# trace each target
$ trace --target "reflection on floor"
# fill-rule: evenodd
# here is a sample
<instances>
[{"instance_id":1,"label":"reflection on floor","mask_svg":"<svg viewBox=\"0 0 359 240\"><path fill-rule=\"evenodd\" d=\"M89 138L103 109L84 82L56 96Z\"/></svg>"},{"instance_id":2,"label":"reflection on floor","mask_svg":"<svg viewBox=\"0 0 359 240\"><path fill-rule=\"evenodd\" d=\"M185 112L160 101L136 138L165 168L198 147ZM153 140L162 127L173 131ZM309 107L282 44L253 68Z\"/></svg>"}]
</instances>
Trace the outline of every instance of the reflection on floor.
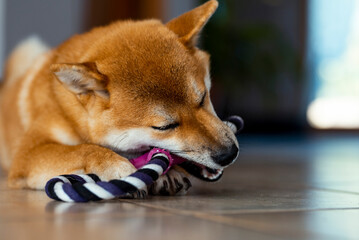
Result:
<instances>
[{"instance_id":1,"label":"reflection on floor","mask_svg":"<svg viewBox=\"0 0 359 240\"><path fill-rule=\"evenodd\" d=\"M276 239L359 239L359 137L325 136L307 138L287 137L258 137L244 136L240 138L242 153L240 159L232 166L226 170L222 180L214 184L195 182L192 190L186 197L154 197L144 200L121 200L101 203L73 204L50 201L42 191L12 190L6 187L4 174L0 179L0 229L1 239L67 239L71 238L102 239L112 238L125 239Z\"/></svg>"}]
</instances>

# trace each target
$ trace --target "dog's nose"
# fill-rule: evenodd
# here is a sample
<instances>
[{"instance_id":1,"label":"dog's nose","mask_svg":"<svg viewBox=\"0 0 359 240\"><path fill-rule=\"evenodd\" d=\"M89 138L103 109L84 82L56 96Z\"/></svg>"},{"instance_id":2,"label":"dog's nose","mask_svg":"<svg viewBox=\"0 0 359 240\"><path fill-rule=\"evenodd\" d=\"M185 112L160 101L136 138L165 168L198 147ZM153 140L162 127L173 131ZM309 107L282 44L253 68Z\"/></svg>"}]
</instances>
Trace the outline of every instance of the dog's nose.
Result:
<instances>
[{"instance_id":1,"label":"dog's nose","mask_svg":"<svg viewBox=\"0 0 359 240\"><path fill-rule=\"evenodd\" d=\"M230 149L215 155L212 155L212 159L213 159L215 163L219 164L221 166L226 166L233 162L236 158L239 150L237 146L233 144Z\"/></svg>"}]
</instances>

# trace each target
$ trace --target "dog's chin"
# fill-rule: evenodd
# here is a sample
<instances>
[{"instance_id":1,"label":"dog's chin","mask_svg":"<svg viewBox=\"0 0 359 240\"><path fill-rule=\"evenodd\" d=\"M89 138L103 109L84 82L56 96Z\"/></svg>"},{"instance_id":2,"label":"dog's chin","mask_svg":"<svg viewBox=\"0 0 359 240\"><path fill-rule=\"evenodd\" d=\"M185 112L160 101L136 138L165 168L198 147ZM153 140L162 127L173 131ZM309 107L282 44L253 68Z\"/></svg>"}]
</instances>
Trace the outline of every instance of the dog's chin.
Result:
<instances>
[{"instance_id":1,"label":"dog's chin","mask_svg":"<svg viewBox=\"0 0 359 240\"><path fill-rule=\"evenodd\" d=\"M213 169L193 161L188 160L178 165L181 167L190 174L195 177L201 180L209 182L213 182L217 181L222 177L223 173L223 169Z\"/></svg>"}]
</instances>

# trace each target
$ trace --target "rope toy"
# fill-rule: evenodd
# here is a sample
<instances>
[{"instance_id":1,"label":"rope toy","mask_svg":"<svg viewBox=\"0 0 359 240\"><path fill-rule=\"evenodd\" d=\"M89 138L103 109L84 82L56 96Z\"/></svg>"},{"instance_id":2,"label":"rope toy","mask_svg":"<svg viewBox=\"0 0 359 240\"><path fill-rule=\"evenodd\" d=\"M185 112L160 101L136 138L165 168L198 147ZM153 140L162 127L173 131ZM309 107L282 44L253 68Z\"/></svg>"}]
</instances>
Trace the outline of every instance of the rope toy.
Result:
<instances>
[{"instance_id":1,"label":"rope toy","mask_svg":"<svg viewBox=\"0 0 359 240\"><path fill-rule=\"evenodd\" d=\"M129 161L138 169L135 173L123 178L111 180L107 182L102 181L96 174L77 175L73 174L65 175L61 175L51 179L46 183L45 190L49 197L55 200L67 202L81 202L107 200L122 197L129 196L138 191L145 191L147 187L156 181L161 175L166 173L170 169L172 165L181 163L185 160L179 157L170 155L169 152L163 149L155 148L150 151L150 152Z\"/></svg>"},{"instance_id":2,"label":"rope toy","mask_svg":"<svg viewBox=\"0 0 359 240\"><path fill-rule=\"evenodd\" d=\"M160 176L167 173L167 172L173 165L182 163L186 160L178 156L172 155L166 150L157 148L153 148L151 151L137 158L129 160L138 170L130 175L120 179L114 179L107 182L103 181L95 174L83 174L79 175L71 174L57 176L49 180L46 184L45 189L47 196L54 200L68 202L82 202L106 200L130 196L135 193L145 194L147 187L154 183ZM236 116L232 116L223 122L230 127L234 133L238 133L243 127L243 121L241 117Z\"/></svg>"}]
</instances>

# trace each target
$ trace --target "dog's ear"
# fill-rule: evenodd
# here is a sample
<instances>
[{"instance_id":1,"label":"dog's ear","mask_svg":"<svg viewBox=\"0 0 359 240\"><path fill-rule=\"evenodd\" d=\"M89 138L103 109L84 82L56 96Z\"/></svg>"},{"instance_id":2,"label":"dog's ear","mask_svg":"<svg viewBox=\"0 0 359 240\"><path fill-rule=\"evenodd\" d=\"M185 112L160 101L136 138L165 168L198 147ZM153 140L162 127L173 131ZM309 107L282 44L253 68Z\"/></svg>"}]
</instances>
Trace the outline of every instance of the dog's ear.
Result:
<instances>
[{"instance_id":1,"label":"dog's ear","mask_svg":"<svg viewBox=\"0 0 359 240\"><path fill-rule=\"evenodd\" d=\"M181 42L188 47L191 48L195 46L199 33L218 7L218 2L215 0L211 0L200 6L168 22L166 26L175 33L177 34Z\"/></svg>"},{"instance_id":2,"label":"dog's ear","mask_svg":"<svg viewBox=\"0 0 359 240\"><path fill-rule=\"evenodd\" d=\"M108 92L106 88L107 84L107 78L98 71L95 63L87 62L88 63L67 64L69 63L52 64L50 70L55 74L57 78L65 87L71 91L76 94L95 94L104 97L108 98Z\"/></svg>"}]
</instances>

